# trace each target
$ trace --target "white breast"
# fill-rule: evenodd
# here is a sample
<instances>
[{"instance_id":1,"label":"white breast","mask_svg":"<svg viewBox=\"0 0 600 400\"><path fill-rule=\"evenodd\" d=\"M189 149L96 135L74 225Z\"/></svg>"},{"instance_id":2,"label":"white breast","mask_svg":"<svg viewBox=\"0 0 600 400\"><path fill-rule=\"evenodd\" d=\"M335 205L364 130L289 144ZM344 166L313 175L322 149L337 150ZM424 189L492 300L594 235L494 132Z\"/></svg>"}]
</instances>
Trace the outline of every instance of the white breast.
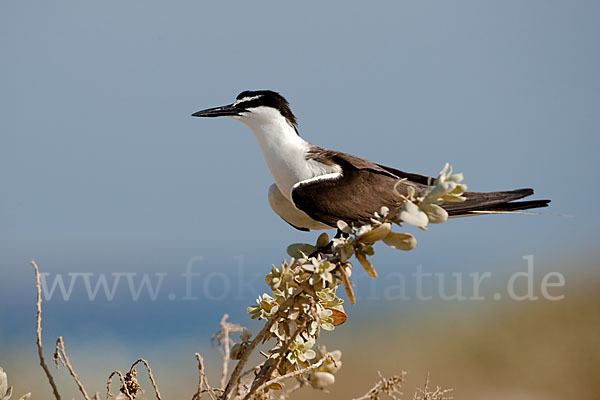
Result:
<instances>
[{"instance_id":1,"label":"white breast","mask_svg":"<svg viewBox=\"0 0 600 400\"><path fill-rule=\"evenodd\" d=\"M340 166L331 166L306 158L310 145L297 134L295 130L277 110L267 107L259 107L252 110L251 114L238 119L249 127L255 135L268 168L280 192L289 200L292 187L298 182L318 176L341 171Z\"/></svg>"}]
</instances>

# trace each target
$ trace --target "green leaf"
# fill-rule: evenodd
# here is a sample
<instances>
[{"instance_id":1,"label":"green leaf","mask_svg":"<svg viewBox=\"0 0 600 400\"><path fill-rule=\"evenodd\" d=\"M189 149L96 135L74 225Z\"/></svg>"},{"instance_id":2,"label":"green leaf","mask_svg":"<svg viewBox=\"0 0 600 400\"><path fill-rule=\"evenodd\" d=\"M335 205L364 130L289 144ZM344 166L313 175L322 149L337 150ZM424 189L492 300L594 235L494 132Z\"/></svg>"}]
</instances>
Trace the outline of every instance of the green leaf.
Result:
<instances>
[{"instance_id":1,"label":"green leaf","mask_svg":"<svg viewBox=\"0 0 600 400\"><path fill-rule=\"evenodd\" d=\"M288 255L297 259L299 259L309 255L317 249L310 244L300 243L296 243L288 246L287 251Z\"/></svg>"},{"instance_id":2,"label":"green leaf","mask_svg":"<svg viewBox=\"0 0 600 400\"><path fill-rule=\"evenodd\" d=\"M330 241L328 236L327 233L322 233L318 238L317 240L316 247L319 248L325 247Z\"/></svg>"}]
</instances>

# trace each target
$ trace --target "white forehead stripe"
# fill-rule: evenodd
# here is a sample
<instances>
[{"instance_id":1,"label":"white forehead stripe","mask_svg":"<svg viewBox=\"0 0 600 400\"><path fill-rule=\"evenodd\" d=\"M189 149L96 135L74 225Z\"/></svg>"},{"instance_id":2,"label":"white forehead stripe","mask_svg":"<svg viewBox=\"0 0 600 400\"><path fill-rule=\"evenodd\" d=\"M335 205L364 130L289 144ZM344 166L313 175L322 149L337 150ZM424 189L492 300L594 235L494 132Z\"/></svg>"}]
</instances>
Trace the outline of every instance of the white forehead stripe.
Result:
<instances>
[{"instance_id":1,"label":"white forehead stripe","mask_svg":"<svg viewBox=\"0 0 600 400\"><path fill-rule=\"evenodd\" d=\"M255 95L257 96L245 97L243 98L235 101L233 105L235 105L234 106L244 102L254 100L259 98L263 96L261 95Z\"/></svg>"}]
</instances>

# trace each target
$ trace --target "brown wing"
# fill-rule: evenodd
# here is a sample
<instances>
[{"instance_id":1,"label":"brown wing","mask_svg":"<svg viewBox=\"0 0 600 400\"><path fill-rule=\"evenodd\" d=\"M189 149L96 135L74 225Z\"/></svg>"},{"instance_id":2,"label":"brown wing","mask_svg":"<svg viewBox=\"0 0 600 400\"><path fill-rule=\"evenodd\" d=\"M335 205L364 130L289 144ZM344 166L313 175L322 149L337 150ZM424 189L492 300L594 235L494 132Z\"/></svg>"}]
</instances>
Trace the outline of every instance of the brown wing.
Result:
<instances>
[{"instance_id":1,"label":"brown wing","mask_svg":"<svg viewBox=\"0 0 600 400\"><path fill-rule=\"evenodd\" d=\"M430 177L418 174L405 172L397 169L378 164L376 165L400 178L405 178L414 183L417 183L424 186L427 186L435 180L435 178Z\"/></svg>"},{"instance_id":2,"label":"brown wing","mask_svg":"<svg viewBox=\"0 0 600 400\"><path fill-rule=\"evenodd\" d=\"M338 165L342 167L342 175L333 179L312 180L298 183L292 191L291 195L294 205L314 219L330 226L335 227L338 220L359 224L368 222L375 212L383 206L391 207L398 203L393 191L393 187L399 179L407 177L407 181L398 188L401 194L406 194L406 187L412 186L419 191L426 188L433 179L422 175L410 173L373 163L367 160L347 154L315 147L314 153L309 153L309 158L331 165ZM441 206L447 210L450 216L460 216L473 215L475 211L507 211L522 210L547 206L550 200L514 201L533 194L533 189L526 188L509 191L483 193L473 192L465 192L466 201L458 203L445 203Z\"/></svg>"},{"instance_id":3,"label":"brown wing","mask_svg":"<svg viewBox=\"0 0 600 400\"><path fill-rule=\"evenodd\" d=\"M291 192L291 199L295 206L314 219L330 226L335 227L338 220L342 220L348 223L362 224L367 223L375 211L379 210L383 205L392 206L397 199L393 195L393 185L399 179L367 170L354 169L345 171L338 178L308 181L297 184Z\"/></svg>"},{"instance_id":4,"label":"brown wing","mask_svg":"<svg viewBox=\"0 0 600 400\"><path fill-rule=\"evenodd\" d=\"M374 213L384 206L392 207L398 202L393 192L393 188L400 177L393 172L400 172L348 154L319 148L311 158L330 165L339 165L343 171L341 175L335 178L310 180L298 183L291 192L291 198L295 206L314 219L330 226L335 227L338 220L359 224L369 222ZM407 182L399 187L400 193L405 192L408 185L420 188L426 186L418 182Z\"/></svg>"}]
</instances>

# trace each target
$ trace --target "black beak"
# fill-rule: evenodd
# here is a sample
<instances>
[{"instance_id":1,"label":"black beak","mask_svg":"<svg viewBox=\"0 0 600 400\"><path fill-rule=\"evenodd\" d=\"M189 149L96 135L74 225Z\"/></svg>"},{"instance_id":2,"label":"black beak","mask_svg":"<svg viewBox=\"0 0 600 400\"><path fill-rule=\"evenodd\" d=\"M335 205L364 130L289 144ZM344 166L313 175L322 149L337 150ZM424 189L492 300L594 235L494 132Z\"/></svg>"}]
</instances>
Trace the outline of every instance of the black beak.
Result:
<instances>
[{"instance_id":1,"label":"black beak","mask_svg":"<svg viewBox=\"0 0 600 400\"><path fill-rule=\"evenodd\" d=\"M199 117L210 117L231 116L235 116L240 114L245 109L237 108L232 104L224 106L218 107L203 110L192 114L192 116Z\"/></svg>"}]
</instances>

